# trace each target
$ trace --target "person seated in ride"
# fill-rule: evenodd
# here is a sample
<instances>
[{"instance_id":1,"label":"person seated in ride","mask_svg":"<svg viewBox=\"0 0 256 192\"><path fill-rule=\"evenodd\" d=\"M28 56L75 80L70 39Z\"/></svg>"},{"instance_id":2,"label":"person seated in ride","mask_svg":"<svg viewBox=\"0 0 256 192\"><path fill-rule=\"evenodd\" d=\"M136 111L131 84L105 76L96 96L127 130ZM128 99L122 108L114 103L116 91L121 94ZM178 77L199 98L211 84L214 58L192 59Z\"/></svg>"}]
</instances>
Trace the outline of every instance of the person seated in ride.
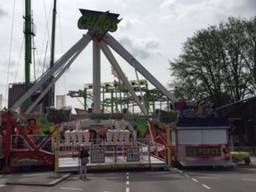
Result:
<instances>
[{"instance_id":1,"label":"person seated in ride","mask_svg":"<svg viewBox=\"0 0 256 192\"><path fill-rule=\"evenodd\" d=\"M28 135L37 135L39 130L40 128L41 130L42 126L38 124L37 125L36 119L32 118L30 119L28 119L27 131L26 131Z\"/></svg>"}]
</instances>

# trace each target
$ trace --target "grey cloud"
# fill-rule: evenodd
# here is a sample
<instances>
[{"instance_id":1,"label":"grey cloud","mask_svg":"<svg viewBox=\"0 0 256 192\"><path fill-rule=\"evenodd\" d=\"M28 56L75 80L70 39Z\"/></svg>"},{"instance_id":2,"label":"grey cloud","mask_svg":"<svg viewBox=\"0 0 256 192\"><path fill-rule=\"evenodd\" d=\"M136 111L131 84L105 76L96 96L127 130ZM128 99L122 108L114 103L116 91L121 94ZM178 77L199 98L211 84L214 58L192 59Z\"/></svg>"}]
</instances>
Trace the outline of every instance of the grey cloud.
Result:
<instances>
[{"instance_id":1,"label":"grey cloud","mask_svg":"<svg viewBox=\"0 0 256 192\"><path fill-rule=\"evenodd\" d=\"M13 59L12 58L9 62L9 59L1 59L0 62L0 66L5 67L3 68L7 68L9 66L10 69L14 68L17 64L17 62L21 62L20 61Z\"/></svg>"},{"instance_id":2,"label":"grey cloud","mask_svg":"<svg viewBox=\"0 0 256 192\"><path fill-rule=\"evenodd\" d=\"M243 0L242 2L243 6L246 10L253 11L254 15L256 14L256 1L254 0Z\"/></svg>"},{"instance_id":3,"label":"grey cloud","mask_svg":"<svg viewBox=\"0 0 256 192\"><path fill-rule=\"evenodd\" d=\"M146 59L150 57L154 54L158 53L159 44L157 41L153 40L149 40L137 41L132 39L128 37L123 37L120 41L121 44L124 45L125 48L127 48L127 50L131 51L131 53L135 56L133 57L137 57L141 59Z\"/></svg>"},{"instance_id":4,"label":"grey cloud","mask_svg":"<svg viewBox=\"0 0 256 192\"><path fill-rule=\"evenodd\" d=\"M1 7L0 10L0 18L7 15L7 14Z\"/></svg>"},{"instance_id":5,"label":"grey cloud","mask_svg":"<svg viewBox=\"0 0 256 192\"><path fill-rule=\"evenodd\" d=\"M139 20L135 18L131 19L133 18L126 18L122 20L119 25L119 30L123 31L124 32L128 30L129 30L136 28L139 24L140 26L140 20Z\"/></svg>"},{"instance_id":6,"label":"grey cloud","mask_svg":"<svg viewBox=\"0 0 256 192\"><path fill-rule=\"evenodd\" d=\"M146 42L145 47L148 48L154 48L155 49L159 47L159 43L153 40L149 40L151 41Z\"/></svg>"},{"instance_id":7,"label":"grey cloud","mask_svg":"<svg viewBox=\"0 0 256 192\"><path fill-rule=\"evenodd\" d=\"M1 83L0 82L0 87L5 87L6 85L7 84Z\"/></svg>"},{"instance_id":8,"label":"grey cloud","mask_svg":"<svg viewBox=\"0 0 256 192\"><path fill-rule=\"evenodd\" d=\"M256 1L254 0L244 0L243 3L249 7L254 10L256 10Z\"/></svg>"}]
</instances>

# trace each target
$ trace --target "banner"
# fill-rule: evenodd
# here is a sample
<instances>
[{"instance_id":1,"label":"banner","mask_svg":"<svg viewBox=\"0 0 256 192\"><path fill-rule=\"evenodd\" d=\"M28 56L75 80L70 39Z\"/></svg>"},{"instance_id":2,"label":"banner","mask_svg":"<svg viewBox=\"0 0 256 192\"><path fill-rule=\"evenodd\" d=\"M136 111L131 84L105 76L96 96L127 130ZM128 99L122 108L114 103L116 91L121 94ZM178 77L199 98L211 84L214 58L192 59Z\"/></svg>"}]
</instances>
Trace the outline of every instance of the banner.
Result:
<instances>
[{"instance_id":1,"label":"banner","mask_svg":"<svg viewBox=\"0 0 256 192\"><path fill-rule=\"evenodd\" d=\"M132 148L128 148L127 151L127 162L136 162L140 161L140 154L139 147L130 147Z\"/></svg>"}]
</instances>

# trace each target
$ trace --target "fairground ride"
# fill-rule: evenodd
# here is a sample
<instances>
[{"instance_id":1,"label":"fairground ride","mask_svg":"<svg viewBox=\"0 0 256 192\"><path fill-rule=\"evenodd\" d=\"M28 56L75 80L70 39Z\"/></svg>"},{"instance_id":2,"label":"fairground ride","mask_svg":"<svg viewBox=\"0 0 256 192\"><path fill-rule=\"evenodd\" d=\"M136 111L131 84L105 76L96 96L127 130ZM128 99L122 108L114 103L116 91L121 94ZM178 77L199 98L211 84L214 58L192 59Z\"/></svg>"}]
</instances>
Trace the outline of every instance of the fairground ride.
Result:
<instances>
[{"instance_id":1,"label":"fairground ride","mask_svg":"<svg viewBox=\"0 0 256 192\"><path fill-rule=\"evenodd\" d=\"M101 83L101 111L113 113L138 113L138 106L130 95L128 90L121 81L115 81L113 82L107 82ZM165 96L157 89L149 89L147 80L131 80L129 82L133 90L138 96L140 100L142 100L149 114L154 113L156 109L170 111L171 103L169 99ZM92 103L93 85L91 84L86 84L83 89L76 91L69 91L68 96L73 98L77 98L82 105L83 106L83 110L87 111L91 110ZM80 100L82 97L83 101Z\"/></svg>"},{"instance_id":2,"label":"fairground ride","mask_svg":"<svg viewBox=\"0 0 256 192\"><path fill-rule=\"evenodd\" d=\"M32 113L34 108L47 96L54 94L54 86L57 81L67 70L87 46L91 41L93 45L93 63L92 104L92 114L102 114L102 105L106 106L106 101L101 99L102 92L101 75L101 51L106 57L116 72L120 80L119 86L123 88L116 91L122 94L125 92L128 97L128 104L132 99L136 104L143 115L148 115L150 107L144 103L145 97L148 90L143 90L145 94L136 95L137 90L133 87L121 68L112 51L113 50L119 55L159 91L166 101L172 103L172 96L168 90L135 58L109 33L117 30L117 26L120 21L118 14L80 9L82 15L78 22L78 28L88 30L88 32L79 40L55 62L51 64L48 70L32 83L30 81L29 76L30 54L26 55L26 73L26 92L14 102L8 110L1 113L1 124L3 132L3 143L4 171L7 172L13 168L11 160L15 159L19 163L28 159L35 160L35 164L39 161L42 165L54 166L59 157L54 156L53 149L49 148L49 140L53 144L60 144L58 139L51 139L60 124L52 126L52 130L43 139L38 139L33 130L37 130L37 125L33 118L27 125L22 121L23 117ZM112 146L109 152L114 154L121 153L123 158L123 166L129 161L137 161L140 167L141 158L145 158L145 155L140 156L137 152L147 153L148 158L146 162L143 161L145 165L149 165L152 158L150 157L151 151L150 147L153 141L152 131L150 130L151 139L147 142L143 142L138 144L136 140L131 140L128 133L122 130L127 128L132 130L131 126L119 118L118 120L111 121L91 120L86 120L84 125L82 121L78 122L83 125L81 129L92 129L97 135L108 138L106 141L101 140L100 145L108 145ZM88 136L86 130L81 135L79 131L72 132L70 137L74 140L66 140L72 143L73 149L77 150L77 144L85 141ZM27 29L31 26L31 13L26 9L26 21L27 30L25 30L25 38L28 39L28 44L31 40L31 30ZM106 127L109 129L118 128L117 132L106 131ZM119 102L120 110L124 98L119 98ZM30 9L30 1L26 0L26 7ZM20 109L24 104L27 106L24 112ZM115 156L113 162L116 163L119 156ZM31 97L37 94L37 97L31 101ZM89 145L99 144L97 140ZM80 137L83 138L80 142L75 139ZM103 129L103 135L97 131ZM58 151L59 147L55 147L54 152ZM136 144L137 145L131 148L129 146ZM56 8L52 13L56 14ZM114 112L114 106L111 111ZM32 131L28 132L30 127ZM52 63L54 57L52 55ZM166 148L163 145L162 149ZM53 16L53 23L55 22ZM155 151L155 144L153 148Z\"/></svg>"}]
</instances>

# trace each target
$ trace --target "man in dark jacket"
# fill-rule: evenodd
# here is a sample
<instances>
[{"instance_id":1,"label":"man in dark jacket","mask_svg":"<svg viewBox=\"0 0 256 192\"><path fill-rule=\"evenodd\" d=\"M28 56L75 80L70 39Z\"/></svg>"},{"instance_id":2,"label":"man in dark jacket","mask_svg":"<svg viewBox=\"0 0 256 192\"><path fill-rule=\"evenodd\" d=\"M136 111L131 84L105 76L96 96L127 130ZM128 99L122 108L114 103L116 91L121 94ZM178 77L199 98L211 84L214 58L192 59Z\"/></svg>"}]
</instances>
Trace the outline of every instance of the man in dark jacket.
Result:
<instances>
[{"instance_id":1,"label":"man in dark jacket","mask_svg":"<svg viewBox=\"0 0 256 192\"><path fill-rule=\"evenodd\" d=\"M83 146L81 146L79 157L80 159L80 178L83 179L87 179L87 165L89 162L89 153L87 149Z\"/></svg>"}]
</instances>

